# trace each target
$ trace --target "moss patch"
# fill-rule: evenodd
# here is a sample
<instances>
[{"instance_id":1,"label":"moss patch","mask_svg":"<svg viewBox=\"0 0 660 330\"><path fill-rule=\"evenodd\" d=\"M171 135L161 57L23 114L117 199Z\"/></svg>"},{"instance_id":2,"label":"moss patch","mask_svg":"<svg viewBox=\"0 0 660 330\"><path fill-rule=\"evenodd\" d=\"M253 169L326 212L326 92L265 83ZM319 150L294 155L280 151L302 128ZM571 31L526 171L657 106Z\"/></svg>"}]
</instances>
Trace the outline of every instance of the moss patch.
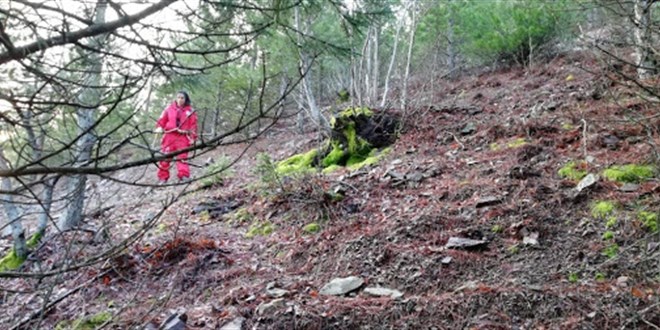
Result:
<instances>
[{"instance_id":1,"label":"moss patch","mask_svg":"<svg viewBox=\"0 0 660 330\"><path fill-rule=\"evenodd\" d=\"M654 166L650 165L645 165L627 164L629 165L618 166L614 166L607 169L603 172L603 177L611 181L621 182L636 183L647 180L648 179L654 177L655 170Z\"/></svg>"},{"instance_id":2,"label":"moss patch","mask_svg":"<svg viewBox=\"0 0 660 330\"><path fill-rule=\"evenodd\" d=\"M585 177L588 173L586 169L587 163L583 161L575 162L577 161L570 161L558 171L558 175L562 178L573 180L580 180Z\"/></svg>"},{"instance_id":3,"label":"moss patch","mask_svg":"<svg viewBox=\"0 0 660 330\"><path fill-rule=\"evenodd\" d=\"M252 224L248 230L245 235L246 238L252 238L258 236L266 236L270 234L274 231L274 227L271 223L266 221L266 222Z\"/></svg>"},{"instance_id":4,"label":"moss patch","mask_svg":"<svg viewBox=\"0 0 660 330\"><path fill-rule=\"evenodd\" d=\"M73 321L65 321L59 322L55 328L57 330L92 330L104 324L112 319L112 314L108 312L102 312L92 316L80 319Z\"/></svg>"},{"instance_id":5,"label":"moss patch","mask_svg":"<svg viewBox=\"0 0 660 330\"><path fill-rule=\"evenodd\" d=\"M1 259L0 260L0 271L9 271L14 270L18 268L22 265L25 260L25 258L20 258L17 256L14 248L13 248L8 251L8 253Z\"/></svg>"},{"instance_id":6,"label":"moss patch","mask_svg":"<svg viewBox=\"0 0 660 330\"><path fill-rule=\"evenodd\" d=\"M638 220L640 220L646 228L647 227L652 233L658 232L659 228L658 217L658 213L644 211L640 211L637 215Z\"/></svg>"},{"instance_id":7,"label":"moss patch","mask_svg":"<svg viewBox=\"0 0 660 330\"><path fill-rule=\"evenodd\" d=\"M278 163L276 167L276 172L281 175L296 173L302 173L309 172L313 171L312 165L318 153L318 149L313 149L305 153L295 155Z\"/></svg>"},{"instance_id":8,"label":"moss patch","mask_svg":"<svg viewBox=\"0 0 660 330\"><path fill-rule=\"evenodd\" d=\"M321 229L320 225L316 223L311 223L304 226L303 229L304 232L310 234L318 233Z\"/></svg>"},{"instance_id":9,"label":"moss patch","mask_svg":"<svg viewBox=\"0 0 660 330\"><path fill-rule=\"evenodd\" d=\"M35 232L26 242L26 246L29 248L35 248L39 243L44 234L43 232Z\"/></svg>"},{"instance_id":10,"label":"moss patch","mask_svg":"<svg viewBox=\"0 0 660 330\"><path fill-rule=\"evenodd\" d=\"M525 145L528 143L525 138L518 138L508 143L507 146L510 148L517 148Z\"/></svg>"},{"instance_id":11,"label":"moss patch","mask_svg":"<svg viewBox=\"0 0 660 330\"><path fill-rule=\"evenodd\" d=\"M600 219L604 219L611 214L612 214L615 209L616 208L614 203L609 201L598 201L592 205L591 211L591 215L595 218Z\"/></svg>"}]
</instances>

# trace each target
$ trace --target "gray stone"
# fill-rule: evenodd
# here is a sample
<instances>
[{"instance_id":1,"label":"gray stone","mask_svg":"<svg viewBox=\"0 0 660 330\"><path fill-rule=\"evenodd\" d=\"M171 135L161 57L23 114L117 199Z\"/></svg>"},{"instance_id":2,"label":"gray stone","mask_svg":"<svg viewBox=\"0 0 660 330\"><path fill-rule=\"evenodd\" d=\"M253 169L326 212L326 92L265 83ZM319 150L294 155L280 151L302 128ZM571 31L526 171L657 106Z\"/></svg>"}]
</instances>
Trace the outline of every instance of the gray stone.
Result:
<instances>
[{"instance_id":1,"label":"gray stone","mask_svg":"<svg viewBox=\"0 0 660 330\"><path fill-rule=\"evenodd\" d=\"M280 298L285 296L289 294L289 291L287 290L282 289L278 288L270 288L266 290L267 295L268 295L274 298Z\"/></svg>"},{"instance_id":2,"label":"gray stone","mask_svg":"<svg viewBox=\"0 0 660 330\"><path fill-rule=\"evenodd\" d=\"M319 293L325 295L342 295L350 292L360 287L364 282L361 278L354 276L343 278L336 278L324 285L321 289Z\"/></svg>"},{"instance_id":3,"label":"gray stone","mask_svg":"<svg viewBox=\"0 0 660 330\"><path fill-rule=\"evenodd\" d=\"M242 325L245 320L245 318L241 317L237 317L231 321L221 327L220 330L242 330Z\"/></svg>"},{"instance_id":4,"label":"gray stone","mask_svg":"<svg viewBox=\"0 0 660 330\"><path fill-rule=\"evenodd\" d=\"M448 241L445 246L447 248L474 248L482 246L486 244L487 244L487 242L483 240L477 240L465 238L455 237L451 237Z\"/></svg>"},{"instance_id":5,"label":"gray stone","mask_svg":"<svg viewBox=\"0 0 660 330\"><path fill-rule=\"evenodd\" d=\"M626 183L618 189L621 191L626 192L634 192L638 190L640 186L638 184L632 183Z\"/></svg>"},{"instance_id":6,"label":"gray stone","mask_svg":"<svg viewBox=\"0 0 660 330\"><path fill-rule=\"evenodd\" d=\"M597 182L599 178L598 175L597 175L590 173L582 179L578 184L575 189L577 193L578 193L587 188L592 186Z\"/></svg>"},{"instance_id":7,"label":"gray stone","mask_svg":"<svg viewBox=\"0 0 660 330\"><path fill-rule=\"evenodd\" d=\"M392 298L392 299L396 299L402 297L403 293L397 290L393 289L386 288L380 287L368 287L364 289L364 292L373 296L388 296Z\"/></svg>"},{"instance_id":8,"label":"gray stone","mask_svg":"<svg viewBox=\"0 0 660 330\"><path fill-rule=\"evenodd\" d=\"M451 256L448 256L444 257L441 261L441 263L446 265L450 263L451 263L451 262L453 258Z\"/></svg>"},{"instance_id":9,"label":"gray stone","mask_svg":"<svg viewBox=\"0 0 660 330\"><path fill-rule=\"evenodd\" d=\"M475 207L478 208L489 206L501 203L501 202L500 198L493 196L488 196L478 200Z\"/></svg>"},{"instance_id":10,"label":"gray stone","mask_svg":"<svg viewBox=\"0 0 660 330\"><path fill-rule=\"evenodd\" d=\"M269 302L260 304L256 309L256 311L258 315L262 315L271 311L279 307L284 306L285 302L286 301L282 298L278 298L280 299L275 299Z\"/></svg>"},{"instance_id":11,"label":"gray stone","mask_svg":"<svg viewBox=\"0 0 660 330\"><path fill-rule=\"evenodd\" d=\"M186 326L185 322L179 314L172 314L160 325L159 330L185 330Z\"/></svg>"},{"instance_id":12,"label":"gray stone","mask_svg":"<svg viewBox=\"0 0 660 330\"><path fill-rule=\"evenodd\" d=\"M468 135L473 134L476 130L476 126L474 123L470 122L466 124L461 131L461 134L464 135Z\"/></svg>"}]
</instances>

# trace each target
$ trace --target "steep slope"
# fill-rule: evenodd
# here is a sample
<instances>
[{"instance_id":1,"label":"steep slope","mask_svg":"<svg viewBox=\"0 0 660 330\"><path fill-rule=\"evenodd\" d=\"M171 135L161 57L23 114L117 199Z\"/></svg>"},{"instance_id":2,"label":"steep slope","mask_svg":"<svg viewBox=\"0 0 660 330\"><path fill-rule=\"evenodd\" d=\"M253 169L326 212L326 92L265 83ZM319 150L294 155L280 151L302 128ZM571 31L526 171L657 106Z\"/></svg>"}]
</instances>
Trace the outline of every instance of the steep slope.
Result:
<instances>
[{"instance_id":1,"label":"steep slope","mask_svg":"<svg viewBox=\"0 0 660 330\"><path fill-rule=\"evenodd\" d=\"M561 178L557 171L571 161L577 161L584 170L596 174L614 164L645 163L650 160L660 127L656 108L646 105L625 89L578 68L597 65L580 54L559 57L533 70L518 68L476 74L454 81L436 81L429 92L421 81L414 92L415 107L391 153L378 164L355 171L342 170L263 186L252 172L256 152L265 151L278 159L319 145L312 137L281 133L258 142L224 187L190 195L162 220L169 229L133 246L108 264L68 280L71 285L97 277L88 289L76 292L68 299L79 302L60 307L46 319L50 323L81 317L81 301L89 315L108 310L119 315L113 322L120 328L162 322L171 314L185 314L188 329L214 329L232 323L246 329L462 329L556 328L563 329L649 328L660 326L660 262L657 237L636 216L639 210L658 212L660 184L655 178L630 186L603 179L577 193L578 180ZM334 278L358 277L365 283L345 295L325 295L323 287ZM601 218L591 210L595 201L613 201L619 207ZM216 214L193 212L203 202L223 203L227 207ZM402 292L403 297L372 296L365 287L382 287ZM476 240L473 247L448 247L457 238ZM313 222L321 229L315 233L303 228ZM645 116L651 118L638 124L629 119ZM222 153L239 152L240 145ZM119 309L130 301L130 308Z\"/></svg>"}]
</instances>

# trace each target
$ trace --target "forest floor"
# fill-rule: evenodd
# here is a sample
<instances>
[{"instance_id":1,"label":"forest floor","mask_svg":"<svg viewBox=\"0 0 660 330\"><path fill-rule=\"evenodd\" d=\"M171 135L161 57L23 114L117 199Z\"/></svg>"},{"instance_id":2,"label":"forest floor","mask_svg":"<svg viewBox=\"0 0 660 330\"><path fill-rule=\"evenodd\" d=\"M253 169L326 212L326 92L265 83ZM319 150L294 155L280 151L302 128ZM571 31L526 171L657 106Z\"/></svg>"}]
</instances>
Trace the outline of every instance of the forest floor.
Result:
<instances>
[{"instance_id":1,"label":"forest floor","mask_svg":"<svg viewBox=\"0 0 660 330\"><path fill-rule=\"evenodd\" d=\"M414 111L391 150L379 163L353 171L345 169L265 186L254 173L257 152L266 152L276 161L319 145L312 134L299 135L283 128L256 142L233 168L233 174L219 187L186 194L167 210L144 238L132 243L115 258L75 273L58 276L58 294L68 293L64 301L51 309L38 327L50 328L63 320L74 320L107 312L116 315L107 327L156 329L174 314L180 317L169 322L190 329L651 329L660 328L660 239L637 216L640 210L660 212L660 181L656 177L631 186L601 178L581 191L575 190L579 181L560 177L557 171L571 161L577 161L580 168L596 175L612 165L646 164L660 142L658 108L644 102L627 89L587 70L602 72L599 62L578 53L560 56L532 69L510 68L467 75L454 81L424 77L414 84ZM144 186L103 201L114 203L112 214L125 213L124 224L113 224L115 231L152 219L158 206L185 188ZM2 303L7 316L0 319L3 328L34 312L44 303L35 296L21 304ZM322 288L333 279L351 277L358 287L340 295L327 295ZM616 208L600 215L591 210L597 201L612 201ZM215 151L220 155L239 155L247 146L238 144ZM11 287L28 292L33 280L16 279ZM469 238L474 247L451 247L457 238ZM58 248L54 242L40 251L44 261ZM313 222L320 226L318 233L309 233L303 228ZM199 212L204 205L222 206L210 212ZM379 296L374 287L391 289ZM131 201L141 199L142 206L129 206Z\"/></svg>"}]
</instances>

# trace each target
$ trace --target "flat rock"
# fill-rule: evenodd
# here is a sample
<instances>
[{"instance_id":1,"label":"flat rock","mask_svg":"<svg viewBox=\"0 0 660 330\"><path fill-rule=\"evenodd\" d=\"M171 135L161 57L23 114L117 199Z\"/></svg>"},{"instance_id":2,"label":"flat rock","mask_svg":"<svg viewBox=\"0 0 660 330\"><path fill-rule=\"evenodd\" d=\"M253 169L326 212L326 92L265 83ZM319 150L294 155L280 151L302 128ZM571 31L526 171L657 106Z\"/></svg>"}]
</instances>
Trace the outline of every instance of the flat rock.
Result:
<instances>
[{"instance_id":1,"label":"flat rock","mask_svg":"<svg viewBox=\"0 0 660 330\"><path fill-rule=\"evenodd\" d=\"M354 276L343 278L336 278L324 285L321 289L319 293L325 295L342 295L350 292L360 287L364 282L361 278Z\"/></svg>"},{"instance_id":2,"label":"flat rock","mask_svg":"<svg viewBox=\"0 0 660 330\"><path fill-rule=\"evenodd\" d=\"M501 199L499 197L493 196L488 196L478 200L475 207L478 208L489 206L501 203Z\"/></svg>"},{"instance_id":3,"label":"flat rock","mask_svg":"<svg viewBox=\"0 0 660 330\"><path fill-rule=\"evenodd\" d=\"M258 315L263 315L277 308L285 305L285 300L282 298L278 298L280 299L275 299L269 302L265 302L259 305L256 309L257 316Z\"/></svg>"},{"instance_id":4,"label":"flat rock","mask_svg":"<svg viewBox=\"0 0 660 330\"><path fill-rule=\"evenodd\" d=\"M448 241L445 246L447 248L474 248L483 246L488 243L487 242L483 240L477 240L465 238L455 237L451 237Z\"/></svg>"},{"instance_id":5,"label":"flat rock","mask_svg":"<svg viewBox=\"0 0 660 330\"><path fill-rule=\"evenodd\" d=\"M626 192L634 192L638 190L640 186L638 185L640 184L630 183L626 183L618 189L621 191Z\"/></svg>"},{"instance_id":6,"label":"flat rock","mask_svg":"<svg viewBox=\"0 0 660 330\"><path fill-rule=\"evenodd\" d=\"M375 296L388 296L392 298L392 299L396 299L402 297L403 293L397 290L393 289L386 288L380 287L368 287L364 289L364 292L370 295Z\"/></svg>"}]
</instances>

